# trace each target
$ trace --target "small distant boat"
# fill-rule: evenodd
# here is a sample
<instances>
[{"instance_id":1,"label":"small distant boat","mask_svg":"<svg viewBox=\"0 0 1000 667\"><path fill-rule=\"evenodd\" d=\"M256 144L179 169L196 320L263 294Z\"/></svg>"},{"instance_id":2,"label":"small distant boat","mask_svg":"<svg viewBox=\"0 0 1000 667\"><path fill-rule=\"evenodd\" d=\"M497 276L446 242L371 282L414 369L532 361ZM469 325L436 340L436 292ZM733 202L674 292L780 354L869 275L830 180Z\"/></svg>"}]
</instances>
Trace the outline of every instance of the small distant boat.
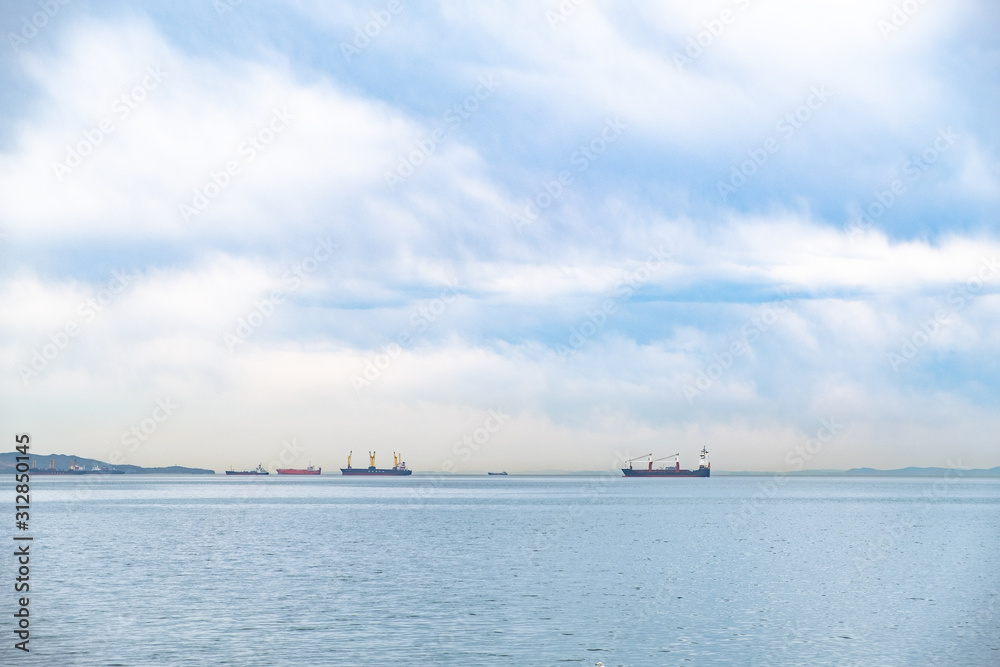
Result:
<instances>
[{"instance_id":1,"label":"small distant boat","mask_svg":"<svg viewBox=\"0 0 1000 667\"><path fill-rule=\"evenodd\" d=\"M402 455L394 453L394 464L393 468L382 469L375 466L375 452L369 451L370 465L368 468L351 468L351 457L353 452L349 453L348 460L346 468L341 468L342 475L369 476L402 476L411 475L412 471L407 468L405 462L402 461Z\"/></svg>"},{"instance_id":2,"label":"small distant boat","mask_svg":"<svg viewBox=\"0 0 1000 667\"><path fill-rule=\"evenodd\" d=\"M270 473L265 469L261 465L260 463L255 470L248 470L238 471L231 469L225 472L226 475L267 475Z\"/></svg>"},{"instance_id":3,"label":"small distant boat","mask_svg":"<svg viewBox=\"0 0 1000 667\"><path fill-rule=\"evenodd\" d=\"M489 472L486 474L493 476L505 476L509 474L505 471L501 471L503 472Z\"/></svg>"},{"instance_id":4,"label":"small distant boat","mask_svg":"<svg viewBox=\"0 0 1000 667\"><path fill-rule=\"evenodd\" d=\"M107 466L101 466L94 464L90 470L86 471L86 474L124 474L124 471L114 468L110 468Z\"/></svg>"},{"instance_id":5,"label":"small distant boat","mask_svg":"<svg viewBox=\"0 0 1000 667\"><path fill-rule=\"evenodd\" d=\"M276 469L279 475L321 475L321 468L316 468L310 464L305 469L281 468Z\"/></svg>"},{"instance_id":6,"label":"small distant boat","mask_svg":"<svg viewBox=\"0 0 1000 667\"><path fill-rule=\"evenodd\" d=\"M55 459L50 459L47 469L37 469L37 461L32 462L31 474L38 475L71 475L94 474L124 474L124 471L106 466L101 466L97 464L93 464L89 470L84 466L78 465L75 459L71 462L66 470L55 468Z\"/></svg>"}]
</instances>

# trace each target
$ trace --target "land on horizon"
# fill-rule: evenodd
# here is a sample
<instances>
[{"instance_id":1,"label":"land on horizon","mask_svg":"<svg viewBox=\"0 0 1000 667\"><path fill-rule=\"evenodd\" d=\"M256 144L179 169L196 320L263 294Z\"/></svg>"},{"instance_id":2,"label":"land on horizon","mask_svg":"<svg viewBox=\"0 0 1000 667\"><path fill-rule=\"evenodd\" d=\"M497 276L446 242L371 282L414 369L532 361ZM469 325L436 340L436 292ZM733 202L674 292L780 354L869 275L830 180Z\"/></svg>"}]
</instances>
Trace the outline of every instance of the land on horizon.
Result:
<instances>
[{"instance_id":1,"label":"land on horizon","mask_svg":"<svg viewBox=\"0 0 1000 667\"><path fill-rule=\"evenodd\" d=\"M71 462L75 461L77 465L89 470L94 466L111 468L116 469L128 474L214 474L214 470L181 466L146 467L128 464L115 464L85 457L60 454L39 454L29 453L29 468L37 462L37 469L29 469L29 472L39 472L47 469L50 461L55 461L55 469L62 471L67 470ZM17 452L0 453L0 473L13 473L17 462L16 456L24 456Z\"/></svg>"},{"instance_id":2,"label":"land on horizon","mask_svg":"<svg viewBox=\"0 0 1000 667\"><path fill-rule=\"evenodd\" d=\"M771 476L776 475L799 476L882 476L905 477L938 477L952 475L960 477L1000 477L1000 466L986 469L927 467L910 466L896 469L878 469L865 467L845 469L808 469L792 471L734 471L718 469L712 471L714 476ZM30 464L37 461L37 470L45 470L53 459L57 470L67 470L71 461L89 470L92 466L114 468L130 474L225 474L210 469L177 465L156 467L146 467L128 464L114 464L96 459L72 455L56 454L30 454ZM602 474L616 469L600 470L551 470L509 472L508 476L527 475L587 475ZM414 470L414 476L440 475L457 476L484 476L489 471L448 472L429 470ZM0 473L14 472L17 452L0 453ZM327 474L337 475L340 469L335 467Z\"/></svg>"}]
</instances>

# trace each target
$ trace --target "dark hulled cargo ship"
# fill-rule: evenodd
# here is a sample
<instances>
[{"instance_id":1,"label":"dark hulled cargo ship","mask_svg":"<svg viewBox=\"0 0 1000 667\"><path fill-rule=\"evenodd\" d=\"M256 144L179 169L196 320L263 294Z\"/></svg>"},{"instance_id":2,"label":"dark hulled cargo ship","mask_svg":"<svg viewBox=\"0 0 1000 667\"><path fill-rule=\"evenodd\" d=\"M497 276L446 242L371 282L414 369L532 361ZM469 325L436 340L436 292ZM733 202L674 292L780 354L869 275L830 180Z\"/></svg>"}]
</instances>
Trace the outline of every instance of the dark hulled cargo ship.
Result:
<instances>
[{"instance_id":1,"label":"dark hulled cargo ship","mask_svg":"<svg viewBox=\"0 0 1000 667\"><path fill-rule=\"evenodd\" d=\"M710 464L707 450L704 446L700 454L698 470L680 469L679 454L654 460L650 454L628 460L628 467L621 469L625 477L710 477ZM667 459L673 459L675 464L671 467L654 468L653 464ZM632 462L647 457L647 468L632 468Z\"/></svg>"},{"instance_id":2,"label":"dark hulled cargo ship","mask_svg":"<svg viewBox=\"0 0 1000 667\"><path fill-rule=\"evenodd\" d=\"M269 473L260 463L255 470L245 470L239 471L232 469L225 471L226 476L227 475L250 476L255 475L269 475Z\"/></svg>"},{"instance_id":3,"label":"dark hulled cargo ship","mask_svg":"<svg viewBox=\"0 0 1000 667\"><path fill-rule=\"evenodd\" d=\"M406 468L406 464L402 460L401 453L397 455L394 451L394 467L384 469L375 467L375 452L369 451L370 465L368 468L352 468L351 463L351 457L353 452L349 453L347 467L341 469L342 475L375 476L398 476L411 475L412 471Z\"/></svg>"}]
</instances>

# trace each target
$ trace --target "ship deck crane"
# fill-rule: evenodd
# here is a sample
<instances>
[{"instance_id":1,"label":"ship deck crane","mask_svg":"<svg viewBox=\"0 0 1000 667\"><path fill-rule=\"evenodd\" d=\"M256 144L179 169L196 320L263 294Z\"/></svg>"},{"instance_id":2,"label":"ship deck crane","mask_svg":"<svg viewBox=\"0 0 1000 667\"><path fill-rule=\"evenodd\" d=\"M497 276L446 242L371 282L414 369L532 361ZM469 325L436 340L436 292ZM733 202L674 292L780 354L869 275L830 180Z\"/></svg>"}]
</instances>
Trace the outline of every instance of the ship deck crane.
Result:
<instances>
[{"instance_id":1,"label":"ship deck crane","mask_svg":"<svg viewBox=\"0 0 1000 667\"><path fill-rule=\"evenodd\" d=\"M627 463L630 470L632 467L632 462L638 460L652 456L652 452L647 454L636 457L631 458L626 460L625 463Z\"/></svg>"},{"instance_id":2,"label":"ship deck crane","mask_svg":"<svg viewBox=\"0 0 1000 667\"><path fill-rule=\"evenodd\" d=\"M653 463L670 459L674 460L675 468L679 470L680 465L679 462L679 453L673 455L661 458L654 460L649 463L649 470L653 470Z\"/></svg>"},{"instance_id":3,"label":"ship deck crane","mask_svg":"<svg viewBox=\"0 0 1000 667\"><path fill-rule=\"evenodd\" d=\"M656 459L652 459L652 453L648 453L648 454L625 460L629 465L630 470L632 467L632 462L638 460L645 458L649 460L647 462L649 471L653 469L653 463L670 459L675 460L677 466L679 467L679 453L669 456L663 457Z\"/></svg>"}]
</instances>

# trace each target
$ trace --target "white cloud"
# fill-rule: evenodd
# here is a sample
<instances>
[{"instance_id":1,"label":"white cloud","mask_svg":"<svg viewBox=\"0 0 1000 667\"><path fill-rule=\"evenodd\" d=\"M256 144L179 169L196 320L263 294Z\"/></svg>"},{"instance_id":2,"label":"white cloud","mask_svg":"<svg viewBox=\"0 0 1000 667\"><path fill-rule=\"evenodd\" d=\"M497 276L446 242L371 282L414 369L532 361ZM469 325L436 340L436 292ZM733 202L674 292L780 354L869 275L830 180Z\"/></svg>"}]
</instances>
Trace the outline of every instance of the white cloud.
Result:
<instances>
[{"instance_id":1,"label":"white cloud","mask_svg":"<svg viewBox=\"0 0 1000 667\"><path fill-rule=\"evenodd\" d=\"M337 227L358 222L344 219L365 212L368 198L386 198L383 172L419 135L422 129L381 102L358 98L339 89L330 79L302 85L285 65L210 60L178 52L145 22L83 23L71 31L63 51L34 57L27 70L42 87L37 113L21 121L15 150L0 159L0 215L10 221L9 232L19 235L101 236L163 238L273 235L275 229L294 229L322 223ZM452 148L439 160L446 170L465 170L464 185L472 197L490 197L490 193L468 176L469 153ZM131 110L115 100L144 82L152 83L147 67L162 77ZM57 176L52 163L66 164L67 148L89 153L76 168ZM185 228L181 204L197 208L196 190L211 199L203 212L189 216L191 225ZM223 173L230 162L240 170L234 176ZM110 123L111 133L100 132L101 122Z\"/></svg>"},{"instance_id":2,"label":"white cloud","mask_svg":"<svg viewBox=\"0 0 1000 667\"><path fill-rule=\"evenodd\" d=\"M338 67L323 71L261 45L255 60L195 55L176 45L149 21L79 21L56 51L27 55L25 73L39 91L15 126L12 149L0 156L0 214L11 267L0 281L0 306L19 315L0 322L0 356L11 370L26 364L67 322L80 320L81 332L27 384L13 371L0 379L4 404L42 425L41 441L101 459L119 446L120 434L167 395L183 407L129 462L243 467L275 458L284 438L299 438L312 461L331 469L348 451L404 449L412 468L435 469L458 457L453 445L493 408L511 414L510 423L462 469L609 468L617 448L681 450L688 461L706 443L724 468L773 469L828 416L853 424L812 466L941 464L939 445L947 439L968 464L987 464L994 417L985 411L976 361L992 358L1000 311L995 276L898 372L885 359L1000 249L994 237L947 230L931 239L889 237L877 224L854 239L810 209L809 194L749 214L705 202L685 175L658 175L665 143L705 157L755 144L815 84L827 83L836 94L818 137L836 150L813 154L810 143L790 157L835 181L840 160L867 179L898 156L879 147L882 140L923 146L949 108L944 92L952 85L912 61L936 54L968 10L928 6L886 41L874 25L892 3L753 4L697 61L678 70L672 55L724 6L630 10L590 2L553 31L541 6L443 8L445 27L477 43L459 56L428 38L434 20L410 8L377 45L382 63L433 56L442 63L417 81L386 71L395 96L389 103ZM570 148L616 113L628 119L631 140L520 234L509 218L533 194L516 183L538 183ZM412 177L390 190L384 176L438 127L455 91L491 70L502 84L489 109L447 137ZM996 198L995 160L974 127L954 157L963 166L932 191ZM787 309L693 401L684 391L737 340L783 286L791 296ZM112 262L137 276L93 321L82 322L79 307L109 280L96 267ZM232 159L241 165L231 184L186 227L177 209ZM106 117L116 128L60 183L51 164ZM224 339L275 288L287 296L244 343L229 351ZM340 244L331 257L293 291L282 280L291 265L303 261L318 237ZM335 35L349 34L365 12L302 4L299 9ZM356 392L351 379L402 332L412 338L371 384ZM239 150L248 135L266 129L277 108L293 117L251 161ZM148 77L147 66L166 73L124 119L114 102ZM662 246L672 256L623 296L615 288ZM449 286L458 297L435 320L414 318ZM610 297L618 307L592 334L579 334L590 313ZM942 372L935 364L949 354L960 360ZM656 204L664 191L675 211ZM648 162L634 170L624 156Z\"/></svg>"}]
</instances>

